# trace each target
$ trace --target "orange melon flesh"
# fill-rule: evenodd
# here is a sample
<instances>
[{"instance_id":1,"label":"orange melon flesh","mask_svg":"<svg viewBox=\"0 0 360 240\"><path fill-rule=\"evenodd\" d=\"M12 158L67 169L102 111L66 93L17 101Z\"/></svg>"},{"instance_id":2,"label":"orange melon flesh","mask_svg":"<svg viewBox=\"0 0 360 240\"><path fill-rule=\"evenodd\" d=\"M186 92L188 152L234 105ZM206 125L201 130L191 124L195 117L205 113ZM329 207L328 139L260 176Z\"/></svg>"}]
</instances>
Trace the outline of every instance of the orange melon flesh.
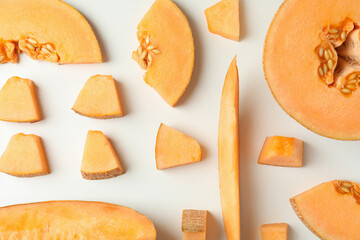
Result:
<instances>
[{"instance_id":1,"label":"orange melon flesh","mask_svg":"<svg viewBox=\"0 0 360 240\"><path fill-rule=\"evenodd\" d=\"M36 122L41 120L41 116L37 101L33 82L28 79L24 79L17 77L11 77L7 81L3 87L0 92L0 120L4 121L17 122Z\"/></svg>"},{"instance_id":2,"label":"orange melon flesh","mask_svg":"<svg viewBox=\"0 0 360 240\"><path fill-rule=\"evenodd\" d=\"M83 178L90 180L105 179L115 177L124 173L126 173L122 166L111 144L105 135L100 131L88 131L85 146L81 167L81 171Z\"/></svg>"},{"instance_id":3,"label":"orange melon flesh","mask_svg":"<svg viewBox=\"0 0 360 240\"><path fill-rule=\"evenodd\" d=\"M94 75L88 79L84 86L80 92L72 108L76 112L82 115L94 118L99 118L103 119L120 117L123 116L123 112L117 88L116 87L115 80L109 75Z\"/></svg>"},{"instance_id":4,"label":"orange melon flesh","mask_svg":"<svg viewBox=\"0 0 360 240\"><path fill-rule=\"evenodd\" d=\"M113 204L98 202L74 201L51 201L49 202L43 202L9 206L0 208L0 239L86 239L90 240L103 239L140 240L156 240L156 232L153 223L145 216L129 208Z\"/></svg>"},{"instance_id":5,"label":"orange melon flesh","mask_svg":"<svg viewBox=\"0 0 360 240\"><path fill-rule=\"evenodd\" d=\"M183 210L182 219L182 224L183 240L206 240L207 220L207 211L201 210Z\"/></svg>"},{"instance_id":6,"label":"orange melon flesh","mask_svg":"<svg viewBox=\"0 0 360 240\"><path fill-rule=\"evenodd\" d=\"M264 144L259 157L258 163L261 164L289 167L301 167L303 162L303 141L295 138L278 136L271 137L267 137Z\"/></svg>"},{"instance_id":7,"label":"orange melon flesh","mask_svg":"<svg viewBox=\"0 0 360 240\"><path fill-rule=\"evenodd\" d=\"M208 8L204 11L206 18L208 26L209 31L211 32L232 40L239 41L240 39L240 17L239 0L223 0Z\"/></svg>"},{"instance_id":8,"label":"orange melon flesh","mask_svg":"<svg viewBox=\"0 0 360 240\"><path fill-rule=\"evenodd\" d=\"M137 27L139 41L143 43L143 47L148 46L156 47L157 53L152 50L143 50L150 53L148 55L152 60L150 65L148 56L144 64L138 61L147 70L144 76L145 82L155 89L158 93L170 106L174 106L182 95L190 82L194 64L194 44L191 30L188 22L185 16L177 6L170 0L156 0L141 21ZM148 36L148 44L146 44L146 36ZM136 59L136 50L133 55Z\"/></svg>"},{"instance_id":9,"label":"orange melon flesh","mask_svg":"<svg viewBox=\"0 0 360 240\"><path fill-rule=\"evenodd\" d=\"M358 184L351 182L334 180L336 181L327 182L317 186L309 190L290 199L290 201L297 215L309 229L321 239L342 240L359 239L360 233L360 188Z\"/></svg>"},{"instance_id":10,"label":"orange melon flesh","mask_svg":"<svg viewBox=\"0 0 360 240\"><path fill-rule=\"evenodd\" d=\"M201 148L199 144L192 138L179 131L176 130L162 123L159 128L156 141L155 154L157 169L164 169L168 168L182 165L189 164L201 161Z\"/></svg>"},{"instance_id":11,"label":"orange melon flesh","mask_svg":"<svg viewBox=\"0 0 360 240\"><path fill-rule=\"evenodd\" d=\"M46 156L43 147L42 143L41 138L35 135L27 135L20 133L13 136L10 140L3 154L0 158L0 171L14 176L21 177L31 177L45 175L50 173L47 162Z\"/></svg>"},{"instance_id":12,"label":"orange melon flesh","mask_svg":"<svg viewBox=\"0 0 360 240\"><path fill-rule=\"evenodd\" d=\"M335 139L350 140L360 139L360 112L354 110L360 102L360 91L356 91L349 97L344 96L336 87L329 87L319 79L318 68L320 62L315 49L320 43L319 33L321 29L329 24L338 24L348 18L356 22L360 22L358 11L360 7L360 1L356 0L341 1L337 0L322 1L304 0L286 0L279 9L271 24L266 38L263 57L265 75L273 95L282 108L291 116L310 130L321 135Z\"/></svg>"},{"instance_id":13,"label":"orange melon flesh","mask_svg":"<svg viewBox=\"0 0 360 240\"><path fill-rule=\"evenodd\" d=\"M96 37L89 24L81 14L74 8L60 0L13 0L9 1L0 1L0 8L2 12L0 18L0 38L6 41L11 41L17 43L30 37L36 40L38 44L32 44L37 48L36 52L26 50L25 43L22 50L35 59L41 58L45 60L56 62L61 64L70 63L97 63L102 62L101 52ZM48 56L37 56L42 47L46 47L46 44L50 44L53 49L47 47L47 50L55 50L55 59ZM27 43L35 42L26 40ZM44 49L41 53L45 53Z\"/></svg>"},{"instance_id":14,"label":"orange melon flesh","mask_svg":"<svg viewBox=\"0 0 360 240\"><path fill-rule=\"evenodd\" d=\"M274 224L268 224L262 225L260 230L261 232L261 234L262 240L287 240L288 238L288 224L284 223L276 223Z\"/></svg>"},{"instance_id":15,"label":"orange melon flesh","mask_svg":"<svg viewBox=\"0 0 360 240\"><path fill-rule=\"evenodd\" d=\"M239 179L239 127L238 129L239 121L238 111L239 107L239 83L238 72L236 64L236 56L232 61L227 73L226 76L222 92L220 107L220 111L218 137L218 153L219 175L221 202L223 218L226 234L228 240L240 240L240 202Z\"/></svg>"}]
</instances>

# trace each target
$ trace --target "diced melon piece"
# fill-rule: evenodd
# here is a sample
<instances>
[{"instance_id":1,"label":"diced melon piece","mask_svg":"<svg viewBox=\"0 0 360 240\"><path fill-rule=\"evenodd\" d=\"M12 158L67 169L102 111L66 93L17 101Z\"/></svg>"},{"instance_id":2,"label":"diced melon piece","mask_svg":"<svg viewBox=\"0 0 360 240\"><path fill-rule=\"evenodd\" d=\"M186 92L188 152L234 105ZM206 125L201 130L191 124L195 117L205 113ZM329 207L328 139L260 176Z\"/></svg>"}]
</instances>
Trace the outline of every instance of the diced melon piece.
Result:
<instances>
[{"instance_id":1,"label":"diced melon piece","mask_svg":"<svg viewBox=\"0 0 360 240\"><path fill-rule=\"evenodd\" d=\"M288 224L284 223L275 223L273 224L266 224L262 225L260 230L261 232L261 234L262 240L287 240L288 238Z\"/></svg>"},{"instance_id":2,"label":"diced melon piece","mask_svg":"<svg viewBox=\"0 0 360 240\"><path fill-rule=\"evenodd\" d=\"M106 179L118 176L125 172L111 144L107 137L100 131L88 131L85 146L82 162L81 171L83 178L89 180Z\"/></svg>"},{"instance_id":3,"label":"diced melon piece","mask_svg":"<svg viewBox=\"0 0 360 240\"><path fill-rule=\"evenodd\" d=\"M115 82L111 75L94 75L88 79L83 88L79 94L74 104L72 109L79 114L90 117L103 119L120 117L123 116L123 113L118 92Z\"/></svg>"},{"instance_id":4,"label":"diced melon piece","mask_svg":"<svg viewBox=\"0 0 360 240\"><path fill-rule=\"evenodd\" d=\"M232 40L239 41L240 39L240 13L239 0L223 0L208 8L204 12L207 20L209 32L211 32Z\"/></svg>"},{"instance_id":5,"label":"diced melon piece","mask_svg":"<svg viewBox=\"0 0 360 240\"><path fill-rule=\"evenodd\" d=\"M199 144L193 139L186 135L164 124L161 124L158 131L156 142L155 155L156 159L157 169L164 169L177 166L188 164L201 161L201 148Z\"/></svg>"},{"instance_id":6,"label":"diced melon piece","mask_svg":"<svg viewBox=\"0 0 360 240\"><path fill-rule=\"evenodd\" d=\"M207 211L205 210L183 210L182 219L182 224L183 240L206 240L207 220Z\"/></svg>"},{"instance_id":7,"label":"diced melon piece","mask_svg":"<svg viewBox=\"0 0 360 240\"><path fill-rule=\"evenodd\" d=\"M47 162L46 156L43 147L42 143L41 138L35 135L27 135L20 133L13 136L10 140L3 154L0 159L0 171L14 176L21 177L31 177L45 175L50 173Z\"/></svg>"},{"instance_id":8,"label":"diced melon piece","mask_svg":"<svg viewBox=\"0 0 360 240\"><path fill-rule=\"evenodd\" d=\"M267 137L264 144L259 157L258 162L260 164L289 167L301 167L303 163L303 141L295 138L289 137L275 136Z\"/></svg>"},{"instance_id":9,"label":"diced melon piece","mask_svg":"<svg viewBox=\"0 0 360 240\"><path fill-rule=\"evenodd\" d=\"M0 120L14 122L35 122L41 120L41 116L38 105L34 88L33 82L28 79L24 79L17 77L11 77L7 81L3 87L0 92Z\"/></svg>"}]
</instances>

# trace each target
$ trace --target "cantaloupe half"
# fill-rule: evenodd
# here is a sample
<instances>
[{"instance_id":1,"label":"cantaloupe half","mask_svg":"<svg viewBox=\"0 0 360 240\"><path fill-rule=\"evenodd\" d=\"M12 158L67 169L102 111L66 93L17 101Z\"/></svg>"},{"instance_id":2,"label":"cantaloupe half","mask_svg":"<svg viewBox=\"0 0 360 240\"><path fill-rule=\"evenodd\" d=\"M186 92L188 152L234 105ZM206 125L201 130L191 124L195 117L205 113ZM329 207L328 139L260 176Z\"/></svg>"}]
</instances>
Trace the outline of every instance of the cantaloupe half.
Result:
<instances>
[{"instance_id":1,"label":"cantaloupe half","mask_svg":"<svg viewBox=\"0 0 360 240\"><path fill-rule=\"evenodd\" d=\"M218 138L218 154L219 180L222 210L223 218L226 234L228 240L240 240L240 202L239 179L239 83L238 72L236 62L236 57L234 57L226 75L221 97L219 123Z\"/></svg>"},{"instance_id":2,"label":"cantaloupe half","mask_svg":"<svg viewBox=\"0 0 360 240\"><path fill-rule=\"evenodd\" d=\"M34 59L39 59L54 62L61 64L72 63L97 63L102 62L102 55L95 35L90 26L83 16L74 8L62 1L58 0L5 0L0 2L0 8L2 13L0 16L0 63L13 62L17 62L17 52L20 51L25 53Z\"/></svg>"},{"instance_id":3,"label":"cantaloupe half","mask_svg":"<svg viewBox=\"0 0 360 240\"><path fill-rule=\"evenodd\" d=\"M284 223L275 223L271 224L266 224L262 225L260 229L261 235L262 240L287 240L288 238L288 224Z\"/></svg>"},{"instance_id":4,"label":"cantaloupe half","mask_svg":"<svg viewBox=\"0 0 360 240\"><path fill-rule=\"evenodd\" d=\"M41 120L41 116L40 111L38 105L33 82L28 79L24 79L17 77L10 77L0 91L0 120L14 122L36 122Z\"/></svg>"},{"instance_id":5,"label":"cantaloupe half","mask_svg":"<svg viewBox=\"0 0 360 240\"><path fill-rule=\"evenodd\" d=\"M356 0L349 0L345 1L339 0L318 1L310 0L285 0L274 17L267 34L264 48L263 61L265 76L273 95L282 108L291 116L306 127L314 132L327 137L344 140L360 140L360 112L355 110L360 102L360 91L356 90L360 87L360 45L359 30L360 16L358 12L360 1Z\"/></svg>"},{"instance_id":6,"label":"cantaloupe half","mask_svg":"<svg viewBox=\"0 0 360 240\"><path fill-rule=\"evenodd\" d=\"M189 164L201 161L202 154L200 145L197 141L181 132L166 125L161 123L157 135L155 151L156 165L158 170L177 166Z\"/></svg>"},{"instance_id":7,"label":"cantaloupe half","mask_svg":"<svg viewBox=\"0 0 360 240\"><path fill-rule=\"evenodd\" d=\"M115 81L111 75L94 75L88 79L84 86L80 92L72 108L76 112L82 115L94 118L106 119L110 118L114 118L123 116L123 112L118 92Z\"/></svg>"},{"instance_id":8,"label":"cantaloupe half","mask_svg":"<svg viewBox=\"0 0 360 240\"><path fill-rule=\"evenodd\" d=\"M188 22L185 16L177 6L170 0L156 0L141 21L137 27L137 35L140 45L137 50L133 52L132 57L142 68L147 70L144 76L145 82L155 89L158 93L170 106L174 106L182 95L190 82L194 64L194 43L191 30Z\"/></svg>"},{"instance_id":9,"label":"cantaloupe half","mask_svg":"<svg viewBox=\"0 0 360 240\"><path fill-rule=\"evenodd\" d=\"M239 41L240 39L240 17L239 0L221 0L221 1L212 6L208 8L204 11L206 18L208 26L209 31L211 32L232 40Z\"/></svg>"},{"instance_id":10,"label":"cantaloupe half","mask_svg":"<svg viewBox=\"0 0 360 240\"><path fill-rule=\"evenodd\" d=\"M122 166L110 142L106 136L100 131L88 131L83 156L81 168L81 172L84 179L93 180L101 179L105 179L115 177L125 173L125 171Z\"/></svg>"},{"instance_id":11,"label":"cantaloupe half","mask_svg":"<svg viewBox=\"0 0 360 240\"><path fill-rule=\"evenodd\" d=\"M152 222L145 216L129 208L113 204L98 202L74 201L51 201L49 202L43 202L9 206L0 208L0 239L75 239L79 239L96 240L100 239L107 240L115 239L128 240L156 240L156 231Z\"/></svg>"},{"instance_id":12,"label":"cantaloupe half","mask_svg":"<svg viewBox=\"0 0 360 240\"><path fill-rule=\"evenodd\" d=\"M207 211L205 210L183 210L182 219L182 224L183 240L206 240L207 222Z\"/></svg>"},{"instance_id":13,"label":"cantaloupe half","mask_svg":"<svg viewBox=\"0 0 360 240\"><path fill-rule=\"evenodd\" d=\"M333 180L335 181L326 182L311 189L290 199L291 204L298 216L309 229L321 239L332 240L342 240L359 239L360 233L360 188L358 184L353 182L347 181Z\"/></svg>"},{"instance_id":14,"label":"cantaloupe half","mask_svg":"<svg viewBox=\"0 0 360 240\"><path fill-rule=\"evenodd\" d=\"M275 136L267 137L265 141L259 157L258 162L260 164L279 166L288 167L301 167L303 163L303 141L295 138L289 137Z\"/></svg>"},{"instance_id":15,"label":"cantaloupe half","mask_svg":"<svg viewBox=\"0 0 360 240\"><path fill-rule=\"evenodd\" d=\"M0 171L14 176L21 177L31 177L45 175L50 173L47 162L47 160L42 143L41 138L35 135L27 135L20 133L13 136L10 140L4 152L0 158Z\"/></svg>"}]
</instances>

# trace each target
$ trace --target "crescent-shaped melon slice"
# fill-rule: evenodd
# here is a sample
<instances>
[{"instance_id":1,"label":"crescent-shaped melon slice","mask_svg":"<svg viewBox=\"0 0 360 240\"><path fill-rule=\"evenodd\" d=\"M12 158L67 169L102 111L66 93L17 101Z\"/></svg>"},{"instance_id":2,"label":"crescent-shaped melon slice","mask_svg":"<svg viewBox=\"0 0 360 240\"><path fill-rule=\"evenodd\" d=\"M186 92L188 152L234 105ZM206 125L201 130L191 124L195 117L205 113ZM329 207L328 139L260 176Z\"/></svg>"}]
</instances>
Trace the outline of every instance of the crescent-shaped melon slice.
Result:
<instances>
[{"instance_id":1,"label":"crescent-shaped melon slice","mask_svg":"<svg viewBox=\"0 0 360 240\"><path fill-rule=\"evenodd\" d=\"M313 188L290 199L291 204L298 216L309 229L321 239L332 240L342 240L359 239L360 233L360 188L358 184L353 182L347 181L334 180L329 182L324 183Z\"/></svg>"},{"instance_id":2,"label":"crescent-shaped melon slice","mask_svg":"<svg viewBox=\"0 0 360 240\"><path fill-rule=\"evenodd\" d=\"M156 232L153 223L145 216L129 208L113 204L98 202L74 201L51 201L49 202L43 202L9 206L0 208L0 239L79 239L96 240L100 239L109 240L113 239L130 240L156 240Z\"/></svg>"},{"instance_id":3,"label":"crescent-shaped melon slice","mask_svg":"<svg viewBox=\"0 0 360 240\"><path fill-rule=\"evenodd\" d=\"M155 89L159 94L170 106L174 106L182 95L190 82L194 64L194 44L191 30L188 22L185 16L177 6L170 0L156 0L139 24L137 28L137 36L140 43L139 47L132 55L133 59L139 63L140 67L147 70L144 77L145 82Z\"/></svg>"},{"instance_id":4,"label":"crescent-shaped melon slice","mask_svg":"<svg viewBox=\"0 0 360 240\"><path fill-rule=\"evenodd\" d=\"M61 64L72 63L97 63L102 62L101 52L95 35L86 19L74 8L60 0L4 0L0 2L1 15L0 13L0 63L13 62L17 62L17 53L19 50L25 53L34 59L39 59L54 62Z\"/></svg>"}]
</instances>

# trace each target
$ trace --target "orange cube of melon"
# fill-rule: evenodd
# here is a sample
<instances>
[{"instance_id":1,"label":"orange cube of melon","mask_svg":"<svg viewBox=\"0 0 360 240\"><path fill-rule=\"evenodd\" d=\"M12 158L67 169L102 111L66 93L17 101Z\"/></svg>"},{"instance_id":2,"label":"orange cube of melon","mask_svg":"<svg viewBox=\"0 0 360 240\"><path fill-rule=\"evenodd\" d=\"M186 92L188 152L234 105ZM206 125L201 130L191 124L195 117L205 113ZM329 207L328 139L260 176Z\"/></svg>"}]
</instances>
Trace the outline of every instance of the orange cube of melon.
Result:
<instances>
[{"instance_id":1,"label":"orange cube of melon","mask_svg":"<svg viewBox=\"0 0 360 240\"><path fill-rule=\"evenodd\" d=\"M284 223L275 223L273 224L268 224L262 225L260 230L261 232L261 234L262 240L287 240L288 238L288 224Z\"/></svg>"},{"instance_id":2,"label":"orange cube of melon","mask_svg":"<svg viewBox=\"0 0 360 240\"><path fill-rule=\"evenodd\" d=\"M164 124L161 124L157 135L156 143L155 154L157 169L164 169L177 166L198 162L201 160L201 148L199 144L192 138Z\"/></svg>"},{"instance_id":3,"label":"orange cube of melon","mask_svg":"<svg viewBox=\"0 0 360 240\"><path fill-rule=\"evenodd\" d=\"M34 88L34 85L32 81L28 79L24 79L17 77L11 77L7 81L3 87L0 92L0 120L14 122L35 122L41 120L41 116L38 105Z\"/></svg>"},{"instance_id":4,"label":"orange cube of melon","mask_svg":"<svg viewBox=\"0 0 360 240\"><path fill-rule=\"evenodd\" d=\"M288 167L301 167L303 162L303 141L295 138L289 137L275 136L267 137L264 144L259 157L258 163L268 165Z\"/></svg>"},{"instance_id":5,"label":"orange cube of melon","mask_svg":"<svg viewBox=\"0 0 360 240\"><path fill-rule=\"evenodd\" d=\"M182 219L182 224L183 240L206 240L207 220L207 211L205 210L183 210Z\"/></svg>"},{"instance_id":6,"label":"orange cube of melon","mask_svg":"<svg viewBox=\"0 0 360 240\"><path fill-rule=\"evenodd\" d=\"M31 177L43 175L50 173L48 166L46 157L41 140L41 138L35 135L27 135L20 133L13 136L10 140L3 154L0 159L0 171L8 174L19 177Z\"/></svg>"}]
</instances>

